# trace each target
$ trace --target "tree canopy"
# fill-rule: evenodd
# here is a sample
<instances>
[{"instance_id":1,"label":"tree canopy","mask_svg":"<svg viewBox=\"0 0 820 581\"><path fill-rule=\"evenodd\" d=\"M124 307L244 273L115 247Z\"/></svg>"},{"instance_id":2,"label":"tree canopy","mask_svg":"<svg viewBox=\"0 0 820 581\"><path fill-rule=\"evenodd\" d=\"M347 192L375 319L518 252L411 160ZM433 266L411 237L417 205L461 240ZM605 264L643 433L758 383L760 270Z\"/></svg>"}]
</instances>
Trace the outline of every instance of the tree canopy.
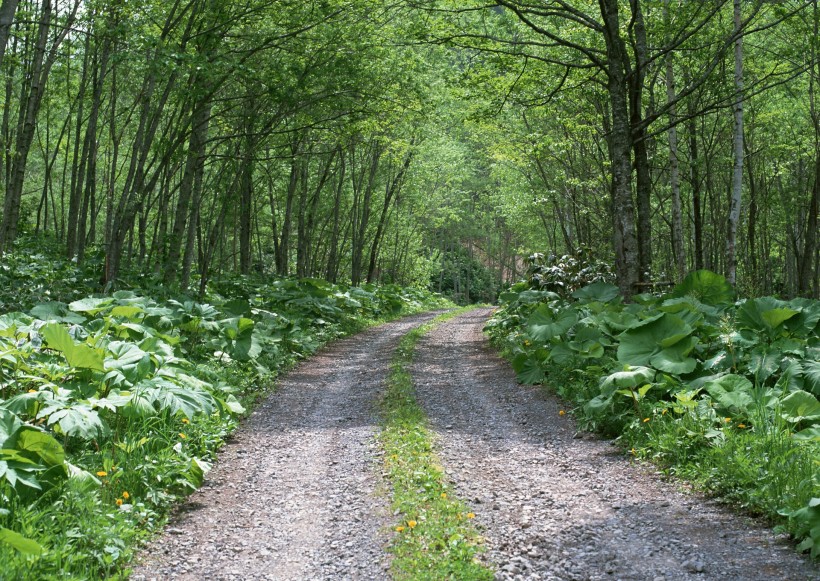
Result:
<instances>
[{"instance_id":1,"label":"tree canopy","mask_svg":"<svg viewBox=\"0 0 820 581\"><path fill-rule=\"evenodd\" d=\"M4 187L0 250L54 238L68 257L99 269L101 291L117 288L125 272L141 272L170 286L202 292L213 277L252 273L430 286L464 300L493 300L499 288L521 275L528 254L585 255L613 266L620 292L628 297L661 282L680 282L688 271L705 268L726 274L744 293L819 296L818 201L820 194L820 116L817 105L819 11L816 0L675 2L671 0L500 0L496 2L329 0L236 3L223 0L148 0L140 3L105 0L4 0L0 6L0 77L3 83L0 128L0 178Z\"/></svg>"}]
</instances>

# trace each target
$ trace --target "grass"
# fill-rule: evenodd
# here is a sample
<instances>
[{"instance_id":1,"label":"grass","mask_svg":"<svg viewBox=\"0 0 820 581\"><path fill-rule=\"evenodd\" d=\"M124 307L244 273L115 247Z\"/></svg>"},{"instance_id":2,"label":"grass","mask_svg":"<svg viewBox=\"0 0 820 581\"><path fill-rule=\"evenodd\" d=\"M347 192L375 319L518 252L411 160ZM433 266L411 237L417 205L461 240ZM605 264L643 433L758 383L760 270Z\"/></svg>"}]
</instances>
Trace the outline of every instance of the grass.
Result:
<instances>
[{"instance_id":1,"label":"grass","mask_svg":"<svg viewBox=\"0 0 820 581\"><path fill-rule=\"evenodd\" d=\"M472 520L475 516L464 502L456 498L448 485L442 468L434 450L434 436L427 426L426 416L416 400L414 387L409 370L416 344L422 336L440 324L468 311L468 307L446 313L408 333L401 341L394 356L387 382L387 390L382 403L383 429L379 437L384 453L386 471L393 487L393 508L400 517L394 527L394 537L389 549L393 555L392 570L395 579L436 579L493 580L493 573L477 559L481 549L481 539Z\"/></svg>"}]
</instances>

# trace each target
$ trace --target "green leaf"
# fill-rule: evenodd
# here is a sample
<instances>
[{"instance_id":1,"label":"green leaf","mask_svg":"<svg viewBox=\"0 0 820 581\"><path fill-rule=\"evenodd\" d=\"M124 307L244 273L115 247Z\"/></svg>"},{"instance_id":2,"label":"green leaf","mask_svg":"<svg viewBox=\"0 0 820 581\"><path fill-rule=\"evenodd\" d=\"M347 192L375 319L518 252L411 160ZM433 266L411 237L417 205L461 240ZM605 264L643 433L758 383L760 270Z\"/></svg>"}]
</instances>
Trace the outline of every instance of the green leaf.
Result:
<instances>
[{"instance_id":1,"label":"green leaf","mask_svg":"<svg viewBox=\"0 0 820 581\"><path fill-rule=\"evenodd\" d=\"M55 410L47 415L47 421L49 425L57 425L63 434L88 440L100 438L108 432L107 426L102 421L97 411L86 405L77 403L73 406Z\"/></svg>"},{"instance_id":2,"label":"green leaf","mask_svg":"<svg viewBox=\"0 0 820 581\"><path fill-rule=\"evenodd\" d=\"M749 329L756 332L764 332L770 334L785 322L800 312L788 307L787 303L771 297L762 297L745 301L737 310L736 320L739 328Z\"/></svg>"},{"instance_id":3,"label":"green leaf","mask_svg":"<svg viewBox=\"0 0 820 581\"><path fill-rule=\"evenodd\" d=\"M106 310L110 305L114 303L114 299L109 297L95 298L90 297L69 303L69 309L73 311L87 313L93 315Z\"/></svg>"},{"instance_id":4,"label":"green leaf","mask_svg":"<svg viewBox=\"0 0 820 581\"><path fill-rule=\"evenodd\" d=\"M540 305L530 316L527 323L527 333L536 341L547 342L554 337L559 336L565 333L577 322L577 316L574 310L568 309L563 310L556 313L547 305Z\"/></svg>"},{"instance_id":5,"label":"green leaf","mask_svg":"<svg viewBox=\"0 0 820 581\"><path fill-rule=\"evenodd\" d=\"M734 291L732 287L724 277L708 270L698 270L689 273L681 283L674 288L670 294L671 297L678 297L691 296L703 303L715 306L730 304L734 299Z\"/></svg>"},{"instance_id":6,"label":"green leaf","mask_svg":"<svg viewBox=\"0 0 820 581\"><path fill-rule=\"evenodd\" d=\"M803 421L814 422L820 422L820 401L812 394L802 390L797 390L786 396L781 402L781 416L786 420L792 423L798 423Z\"/></svg>"},{"instance_id":7,"label":"green leaf","mask_svg":"<svg viewBox=\"0 0 820 581\"><path fill-rule=\"evenodd\" d=\"M697 365L697 359L688 356L698 341L696 337L689 336L685 341L679 341L669 347L654 353L650 358L649 364L661 371L680 375L690 373L694 370Z\"/></svg>"},{"instance_id":8,"label":"green leaf","mask_svg":"<svg viewBox=\"0 0 820 581\"><path fill-rule=\"evenodd\" d=\"M750 393L753 389L753 384L746 378L738 375L728 374L713 381L707 382L704 386L706 390L723 409L731 415L740 415L745 417L754 405L754 400Z\"/></svg>"},{"instance_id":9,"label":"green leaf","mask_svg":"<svg viewBox=\"0 0 820 581\"><path fill-rule=\"evenodd\" d=\"M607 303L619 297L620 293L617 286L601 281L597 281L572 293L573 297L584 302L598 302Z\"/></svg>"},{"instance_id":10,"label":"green leaf","mask_svg":"<svg viewBox=\"0 0 820 581\"><path fill-rule=\"evenodd\" d=\"M49 466L63 466L65 459L65 454L63 448L58 441L48 434L35 429L27 429L22 431L17 439L17 449L34 455L40 459L43 463Z\"/></svg>"},{"instance_id":11,"label":"green leaf","mask_svg":"<svg viewBox=\"0 0 820 581\"><path fill-rule=\"evenodd\" d=\"M86 345L76 344L64 326L56 323L52 323L44 326L40 329L40 333L43 337L50 348L62 352L70 366L76 368L83 369L83 368L103 371L103 356L97 351Z\"/></svg>"},{"instance_id":12,"label":"green leaf","mask_svg":"<svg viewBox=\"0 0 820 581\"><path fill-rule=\"evenodd\" d=\"M540 363L536 357L530 354L522 353L513 358L511 364L516 373L519 382L525 384L537 384L542 382L545 377L544 371Z\"/></svg>"},{"instance_id":13,"label":"green leaf","mask_svg":"<svg viewBox=\"0 0 820 581\"><path fill-rule=\"evenodd\" d=\"M603 393L611 394L618 388L627 388L632 389L647 383L654 381L656 373L653 369L647 367L639 366L610 374L602 382L601 389Z\"/></svg>"},{"instance_id":14,"label":"green leaf","mask_svg":"<svg viewBox=\"0 0 820 581\"><path fill-rule=\"evenodd\" d=\"M113 308L107 316L114 317L122 317L130 320L134 320L135 316L144 313L144 311L142 307L131 305L121 305Z\"/></svg>"},{"instance_id":15,"label":"green leaf","mask_svg":"<svg viewBox=\"0 0 820 581\"><path fill-rule=\"evenodd\" d=\"M651 365L657 369L671 373L687 373L694 369L697 362L686 357L695 345L695 338L689 338L693 331L680 317L667 313L662 313L638 324L619 335L620 342L617 352L618 361L631 365Z\"/></svg>"},{"instance_id":16,"label":"green leaf","mask_svg":"<svg viewBox=\"0 0 820 581\"><path fill-rule=\"evenodd\" d=\"M0 541L9 545L21 553L28 555L34 555L38 556L42 554L44 550L42 546L35 541L7 528L0 527Z\"/></svg>"}]
</instances>

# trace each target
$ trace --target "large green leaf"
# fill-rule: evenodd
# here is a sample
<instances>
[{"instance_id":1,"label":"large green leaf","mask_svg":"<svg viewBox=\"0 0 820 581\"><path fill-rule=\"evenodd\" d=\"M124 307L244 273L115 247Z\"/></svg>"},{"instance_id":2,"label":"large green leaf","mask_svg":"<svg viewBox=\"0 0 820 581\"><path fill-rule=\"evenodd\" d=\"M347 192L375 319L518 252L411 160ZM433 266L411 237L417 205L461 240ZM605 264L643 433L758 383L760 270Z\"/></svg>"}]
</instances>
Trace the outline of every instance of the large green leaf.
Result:
<instances>
[{"instance_id":1,"label":"large green leaf","mask_svg":"<svg viewBox=\"0 0 820 581\"><path fill-rule=\"evenodd\" d=\"M559 336L565 333L577 322L577 315L575 311L571 309L566 309L556 312L547 305L540 305L530 316L527 323L527 333L536 341L547 342L554 337Z\"/></svg>"},{"instance_id":2,"label":"large green leaf","mask_svg":"<svg viewBox=\"0 0 820 581\"><path fill-rule=\"evenodd\" d=\"M617 286L601 281L597 281L573 292L571 296L584 302L591 302L595 301L605 303L612 301L621 295Z\"/></svg>"},{"instance_id":3,"label":"large green leaf","mask_svg":"<svg viewBox=\"0 0 820 581\"><path fill-rule=\"evenodd\" d=\"M45 465L52 466L60 466L64 464L65 460L65 453L63 448L57 440L47 433L32 429L27 429L21 431L17 440L17 449L24 453L35 456L41 460Z\"/></svg>"},{"instance_id":4,"label":"large green leaf","mask_svg":"<svg viewBox=\"0 0 820 581\"><path fill-rule=\"evenodd\" d=\"M183 387L165 379L158 378L143 382L134 388L135 397L146 397L158 411L167 410L174 414L180 412L189 419L199 413L210 414L217 410L217 404L211 393L188 386Z\"/></svg>"},{"instance_id":5,"label":"large green leaf","mask_svg":"<svg viewBox=\"0 0 820 581\"><path fill-rule=\"evenodd\" d=\"M688 373L694 369L697 362L688 356L697 341L691 335L694 330L679 317L668 313L663 313L636 325L619 335L620 342L617 352L617 359L625 364L642 366L651 365L657 369L673 373Z\"/></svg>"},{"instance_id":6,"label":"large green leaf","mask_svg":"<svg viewBox=\"0 0 820 581\"><path fill-rule=\"evenodd\" d=\"M649 363L656 369L666 372L680 375L690 373L697 367L697 360L689 356L698 341L696 337L688 336L663 349L659 350L650 357Z\"/></svg>"},{"instance_id":7,"label":"large green leaf","mask_svg":"<svg viewBox=\"0 0 820 581\"><path fill-rule=\"evenodd\" d=\"M105 310L114 303L114 299L109 297L93 298L95 297L88 297L71 303L70 302L69 307L72 311L91 314L92 315L96 314Z\"/></svg>"},{"instance_id":8,"label":"large green leaf","mask_svg":"<svg viewBox=\"0 0 820 581\"><path fill-rule=\"evenodd\" d=\"M101 353L87 345L80 344L76 344L64 326L57 323L51 323L41 327L40 332L49 347L62 353L71 367L82 369L104 370L103 363L103 357Z\"/></svg>"},{"instance_id":9,"label":"large green leaf","mask_svg":"<svg viewBox=\"0 0 820 581\"><path fill-rule=\"evenodd\" d=\"M747 416L755 402L751 394L754 385L746 378L735 374L727 374L713 381L708 382L704 385L706 390L725 412L733 416Z\"/></svg>"},{"instance_id":10,"label":"large green leaf","mask_svg":"<svg viewBox=\"0 0 820 581\"><path fill-rule=\"evenodd\" d=\"M606 377L601 384L601 392L609 395L613 393L618 389L625 388L635 388L654 381L656 373L654 370L643 366L638 366L613 373Z\"/></svg>"},{"instance_id":11,"label":"large green leaf","mask_svg":"<svg viewBox=\"0 0 820 581\"><path fill-rule=\"evenodd\" d=\"M108 433L108 429L97 412L87 404L77 403L71 406L55 409L51 407L44 409L37 417L47 418L47 424L57 426L63 434L88 440L101 438Z\"/></svg>"},{"instance_id":12,"label":"large green leaf","mask_svg":"<svg viewBox=\"0 0 820 581\"><path fill-rule=\"evenodd\" d=\"M732 287L724 277L709 270L698 270L689 273L682 282L671 291L670 296L675 297L691 296L703 303L714 306L729 305L734 299L734 292Z\"/></svg>"},{"instance_id":13,"label":"large green leaf","mask_svg":"<svg viewBox=\"0 0 820 581\"><path fill-rule=\"evenodd\" d=\"M789 307L786 302L770 297L763 297L745 301L737 310L736 320L739 328L743 328L758 332L764 332L770 335L786 321L797 315L799 311Z\"/></svg>"},{"instance_id":14,"label":"large green leaf","mask_svg":"<svg viewBox=\"0 0 820 581\"><path fill-rule=\"evenodd\" d=\"M820 401L812 394L802 390L797 390L786 396L781 402L781 416L786 420L792 423L809 422L816 422L820 423Z\"/></svg>"},{"instance_id":15,"label":"large green leaf","mask_svg":"<svg viewBox=\"0 0 820 581\"><path fill-rule=\"evenodd\" d=\"M545 377L544 371L541 364L536 356L532 354L522 353L514 357L511 363L513 368L516 372L518 381L524 384L537 384L542 382Z\"/></svg>"},{"instance_id":16,"label":"large green leaf","mask_svg":"<svg viewBox=\"0 0 820 581\"><path fill-rule=\"evenodd\" d=\"M0 541L9 545L21 553L28 555L33 555L38 556L42 554L44 550L42 546L35 541L24 536L12 530L0 526Z\"/></svg>"}]
</instances>

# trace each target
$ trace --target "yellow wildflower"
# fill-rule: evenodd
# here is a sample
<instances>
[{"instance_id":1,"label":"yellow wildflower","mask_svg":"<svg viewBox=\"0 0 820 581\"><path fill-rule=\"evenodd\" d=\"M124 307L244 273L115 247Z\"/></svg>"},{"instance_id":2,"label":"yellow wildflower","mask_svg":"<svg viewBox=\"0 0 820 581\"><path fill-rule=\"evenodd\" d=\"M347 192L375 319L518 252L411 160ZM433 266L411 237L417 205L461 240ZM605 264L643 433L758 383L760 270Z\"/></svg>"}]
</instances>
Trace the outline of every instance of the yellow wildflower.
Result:
<instances>
[{"instance_id":1,"label":"yellow wildflower","mask_svg":"<svg viewBox=\"0 0 820 581\"><path fill-rule=\"evenodd\" d=\"M128 499L130 498L129 492L125 491L122 493L122 497L127 500Z\"/></svg>"},{"instance_id":2,"label":"yellow wildflower","mask_svg":"<svg viewBox=\"0 0 820 581\"><path fill-rule=\"evenodd\" d=\"M466 516L468 519L472 519L475 518L476 515L472 512L468 512Z\"/></svg>"},{"instance_id":3,"label":"yellow wildflower","mask_svg":"<svg viewBox=\"0 0 820 581\"><path fill-rule=\"evenodd\" d=\"M441 495L440 495L442 499L446 499L447 498L447 494L445 493L441 493Z\"/></svg>"},{"instance_id":4,"label":"yellow wildflower","mask_svg":"<svg viewBox=\"0 0 820 581\"><path fill-rule=\"evenodd\" d=\"M95 474L100 477L104 477L108 475L109 474L105 471L99 471Z\"/></svg>"},{"instance_id":5,"label":"yellow wildflower","mask_svg":"<svg viewBox=\"0 0 820 581\"><path fill-rule=\"evenodd\" d=\"M741 429L747 428L746 427L746 425L742 423L740 423L736 426Z\"/></svg>"},{"instance_id":6,"label":"yellow wildflower","mask_svg":"<svg viewBox=\"0 0 820 581\"><path fill-rule=\"evenodd\" d=\"M185 439L188 437L183 433L179 433L179 437L183 439Z\"/></svg>"},{"instance_id":7,"label":"yellow wildflower","mask_svg":"<svg viewBox=\"0 0 820 581\"><path fill-rule=\"evenodd\" d=\"M188 419L187 418L183 418L182 421L183 424L188 424L190 423Z\"/></svg>"},{"instance_id":8,"label":"yellow wildflower","mask_svg":"<svg viewBox=\"0 0 820 581\"><path fill-rule=\"evenodd\" d=\"M643 423L646 423L650 421L650 419L651 418L647 417L643 419Z\"/></svg>"},{"instance_id":9,"label":"yellow wildflower","mask_svg":"<svg viewBox=\"0 0 820 581\"><path fill-rule=\"evenodd\" d=\"M417 525L417 521L413 520L409 520L408 522L407 520L407 526L411 529L415 528Z\"/></svg>"},{"instance_id":10,"label":"yellow wildflower","mask_svg":"<svg viewBox=\"0 0 820 581\"><path fill-rule=\"evenodd\" d=\"M395 528L396 532L402 533L405 529L405 527L403 526L398 526L396 527Z\"/></svg>"},{"instance_id":11,"label":"yellow wildflower","mask_svg":"<svg viewBox=\"0 0 820 581\"><path fill-rule=\"evenodd\" d=\"M666 408L662 410L661 415L665 415L667 413L668 409Z\"/></svg>"},{"instance_id":12,"label":"yellow wildflower","mask_svg":"<svg viewBox=\"0 0 820 581\"><path fill-rule=\"evenodd\" d=\"M33 389L29 389L28 392L29 393L37 393L37 390Z\"/></svg>"},{"instance_id":13,"label":"yellow wildflower","mask_svg":"<svg viewBox=\"0 0 820 581\"><path fill-rule=\"evenodd\" d=\"M123 502L123 500L121 499L117 499L116 501L116 505L118 506L122 506Z\"/></svg>"},{"instance_id":14,"label":"yellow wildflower","mask_svg":"<svg viewBox=\"0 0 820 581\"><path fill-rule=\"evenodd\" d=\"M731 418L730 417L726 417L725 419L724 417L724 422L728 423L731 422Z\"/></svg>"},{"instance_id":15,"label":"yellow wildflower","mask_svg":"<svg viewBox=\"0 0 820 581\"><path fill-rule=\"evenodd\" d=\"M563 410L561 410L558 412L559 416L563 416L567 413Z\"/></svg>"}]
</instances>

